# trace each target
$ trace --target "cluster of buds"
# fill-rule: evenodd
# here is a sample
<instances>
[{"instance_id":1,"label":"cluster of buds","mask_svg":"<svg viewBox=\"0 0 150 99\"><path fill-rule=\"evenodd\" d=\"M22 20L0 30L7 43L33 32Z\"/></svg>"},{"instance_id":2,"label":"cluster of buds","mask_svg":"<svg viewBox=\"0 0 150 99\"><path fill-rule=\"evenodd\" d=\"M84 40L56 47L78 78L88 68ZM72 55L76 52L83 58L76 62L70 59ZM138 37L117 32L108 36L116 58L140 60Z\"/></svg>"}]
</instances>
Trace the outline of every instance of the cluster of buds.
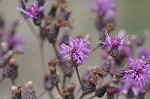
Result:
<instances>
[{"instance_id":1,"label":"cluster of buds","mask_svg":"<svg viewBox=\"0 0 150 99\"><path fill-rule=\"evenodd\" d=\"M69 83L67 87L67 88L64 89L61 96L62 96L62 99L75 99L74 95L75 85L74 83Z\"/></svg>"},{"instance_id":2,"label":"cluster of buds","mask_svg":"<svg viewBox=\"0 0 150 99\"><path fill-rule=\"evenodd\" d=\"M23 53L25 48L24 49L24 44L23 39L16 31L18 25L18 21L14 21L12 25L10 30L7 33L4 27L5 19L4 21L3 15L0 15L0 67L2 70L2 77L0 82L2 82L6 77L10 79L11 79L12 82L14 86L15 82L16 77L17 79L18 73L18 64L16 60L12 58L14 54L19 53Z\"/></svg>"},{"instance_id":3,"label":"cluster of buds","mask_svg":"<svg viewBox=\"0 0 150 99\"><path fill-rule=\"evenodd\" d=\"M35 93L33 86L33 82L31 81L27 82L24 86L15 87L17 86L12 86L11 91L12 89L12 92L11 99L37 99Z\"/></svg>"},{"instance_id":4,"label":"cluster of buds","mask_svg":"<svg viewBox=\"0 0 150 99\"><path fill-rule=\"evenodd\" d=\"M106 77L107 73L104 71L98 68L95 68L95 69L90 79L87 83L83 84L83 93L84 95L94 92L96 90L96 86L98 82L99 79Z\"/></svg>"},{"instance_id":5,"label":"cluster of buds","mask_svg":"<svg viewBox=\"0 0 150 99\"><path fill-rule=\"evenodd\" d=\"M18 64L16 60L16 59L11 58L9 61L9 62L4 68L3 66L2 76L3 74L3 79L6 77L12 80L12 83L15 84L15 82L14 82L18 75Z\"/></svg>"},{"instance_id":6,"label":"cluster of buds","mask_svg":"<svg viewBox=\"0 0 150 99\"><path fill-rule=\"evenodd\" d=\"M43 24L41 27L42 33L41 31L40 35L45 38L47 37L48 41L51 43L55 43L56 41L56 39L59 33L60 29L60 27L70 27L69 23L69 19L70 13L66 10L67 4L66 6L67 1L63 0L58 0L57 3L57 4L52 5L51 9L48 14L45 18L44 26ZM56 13L59 7L60 7L60 13L58 16Z\"/></svg>"},{"instance_id":7,"label":"cluster of buds","mask_svg":"<svg viewBox=\"0 0 150 99\"><path fill-rule=\"evenodd\" d=\"M54 22L54 25L50 24L51 25L46 26L46 29L48 33L47 37L48 35L48 41L51 43L55 43L57 37L60 29L60 27L64 27L69 26L67 22L63 19L62 18L58 18L55 24Z\"/></svg>"},{"instance_id":8,"label":"cluster of buds","mask_svg":"<svg viewBox=\"0 0 150 99\"><path fill-rule=\"evenodd\" d=\"M92 4L91 9L92 7L92 9L95 14L96 18L95 25L96 23L96 27L100 32L102 28L103 29L106 25L106 24L111 23L115 25L116 15L116 7L115 3L111 0L95 0Z\"/></svg>"},{"instance_id":9,"label":"cluster of buds","mask_svg":"<svg viewBox=\"0 0 150 99\"><path fill-rule=\"evenodd\" d=\"M45 88L50 91L52 90L55 85L56 87L59 82L60 81L59 76L56 70L56 66L57 62L56 60L51 60L49 63L49 69L51 74L50 75L46 75L45 78Z\"/></svg>"},{"instance_id":10,"label":"cluster of buds","mask_svg":"<svg viewBox=\"0 0 150 99\"><path fill-rule=\"evenodd\" d=\"M101 69L97 68L96 68L94 72L90 81L92 83L96 85L98 82L98 80L107 76L107 73Z\"/></svg>"},{"instance_id":11,"label":"cluster of buds","mask_svg":"<svg viewBox=\"0 0 150 99\"><path fill-rule=\"evenodd\" d=\"M12 86L11 89L12 92L11 99L22 99L22 94L21 96L22 92L20 88L21 87Z\"/></svg>"}]
</instances>

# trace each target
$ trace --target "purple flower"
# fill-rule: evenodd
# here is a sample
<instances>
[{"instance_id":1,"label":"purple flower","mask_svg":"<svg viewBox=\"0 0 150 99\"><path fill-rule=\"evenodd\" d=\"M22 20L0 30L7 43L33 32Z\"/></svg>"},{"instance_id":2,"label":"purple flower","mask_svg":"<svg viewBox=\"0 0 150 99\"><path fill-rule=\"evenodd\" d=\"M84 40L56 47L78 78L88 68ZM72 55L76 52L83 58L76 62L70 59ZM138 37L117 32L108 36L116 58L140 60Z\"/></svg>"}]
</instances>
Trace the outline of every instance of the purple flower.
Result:
<instances>
[{"instance_id":1,"label":"purple flower","mask_svg":"<svg viewBox=\"0 0 150 99\"><path fill-rule=\"evenodd\" d=\"M19 34L15 33L14 35L9 34L6 39L7 42L10 49L13 49L19 52L23 53L25 51L24 40L23 39Z\"/></svg>"},{"instance_id":2,"label":"purple flower","mask_svg":"<svg viewBox=\"0 0 150 99\"><path fill-rule=\"evenodd\" d=\"M114 14L116 11L116 7L115 3L111 0L96 0L91 6L94 12L95 12L100 16L104 15L105 13L107 16L110 15L112 15L112 11ZM109 15L107 15L107 14L108 14Z\"/></svg>"},{"instance_id":3,"label":"purple flower","mask_svg":"<svg viewBox=\"0 0 150 99\"><path fill-rule=\"evenodd\" d=\"M75 65L79 66L77 65L82 65L84 61L88 59L88 55L91 54L92 51L89 49L90 42L88 40L81 38L73 38L69 40L68 44L64 44L64 42L61 46L61 48L59 52L59 55L63 55L63 56L62 60L64 61L68 59L69 58L73 59L72 60L75 64Z\"/></svg>"},{"instance_id":4,"label":"purple flower","mask_svg":"<svg viewBox=\"0 0 150 99\"><path fill-rule=\"evenodd\" d=\"M120 93L126 94L127 95L130 91L131 90L132 91L134 96L138 96L139 92L141 89L136 81L135 81L131 79L130 80L126 79L127 80L123 80L123 85L120 90Z\"/></svg>"},{"instance_id":5,"label":"purple flower","mask_svg":"<svg viewBox=\"0 0 150 99\"><path fill-rule=\"evenodd\" d=\"M124 77L125 79L129 79L133 80L138 83L139 87L143 87L149 83L150 77L150 72L149 68L150 70L150 65L145 59L144 61L144 57L141 58L143 59L137 59L135 60L131 58L128 59L128 67L126 71L124 72L126 72Z\"/></svg>"},{"instance_id":6,"label":"purple flower","mask_svg":"<svg viewBox=\"0 0 150 99\"><path fill-rule=\"evenodd\" d=\"M150 56L150 49L145 49L141 50L138 54L138 57L142 57L143 56L147 58Z\"/></svg>"},{"instance_id":7,"label":"purple flower","mask_svg":"<svg viewBox=\"0 0 150 99\"><path fill-rule=\"evenodd\" d=\"M117 48L121 46L122 45L124 45L129 42L128 40L128 36L130 35L128 35L124 37L124 33L122 32L121 31L118 35L117 33L116 35L111 37L109 36L107 31L105 31L105 37L106 35L105 42L103 42L100 40L99 42L102 44L104 44L104 46L112 48Z\"/></svg>"},{"instance_id":8,"label":"purple flower","mask_svg":"<svg viewBox=\"0 0 150 99\"><path fill-rule=\"evenodd\" d=\"M37 0L34 0L34 4L29 7L26 5L25 0L23 0L24 6L25 4L25 9L21 8L22 7L17 7L17 11L18 10L23 13L23 15L24 19L20 22L22 22L30 18L37 19L39 14L43 11L47 4L47 3L43 6L41 6L39 5Z\"/></svg>"}]
</instances>

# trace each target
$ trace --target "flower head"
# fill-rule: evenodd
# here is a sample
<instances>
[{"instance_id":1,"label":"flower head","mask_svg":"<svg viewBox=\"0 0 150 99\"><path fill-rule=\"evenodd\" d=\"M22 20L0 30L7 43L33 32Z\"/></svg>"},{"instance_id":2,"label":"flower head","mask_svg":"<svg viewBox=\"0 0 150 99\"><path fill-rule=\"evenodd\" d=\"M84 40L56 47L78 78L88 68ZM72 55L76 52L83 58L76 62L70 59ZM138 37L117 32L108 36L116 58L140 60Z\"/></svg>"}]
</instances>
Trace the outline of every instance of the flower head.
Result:
<instances>
[{"instance_id":1,"label":"flower head","mask_svg":"<svg viewBox=\"0 0 150 99\"><path fill-rule=\"evenodd\" d=\"M73 59L72 60L75 64L75 65L79 66L77 65L82 65L84 61L88 59L88 55L91 54L92 51L89 49L90 42L88 40L81 38L73 38L69 40L68 44L62 44L61 46L61 50L59 51L59 55L63 55L64 57L61 59L64 61L68 59L69 58Z\"/></svg>"},{"instance_id":2,"label":"flower head","mask_svg":"<svg viewBox=\"0 0 150 99\"><path fill-rule=\"evenodd\" d=\"M46 7L47 3L43 6L41 6L39 5L37 0L34 0L34 4L29 7L26 5L25 0L23 0L24 6L25 4L25 9L21 8L22 7L17 7L17 11L18 10L23 13L23 15L24 19L20 22L22 22L30 18L37 19L39 14L42 12L45 7Z\"/></svg>"},{"instance_id":3,"label":"flower head","mask_svg":"<svg viewBox=\"0 0 150 99\"><path fill-rule=\"evenodd\" d=\"M7 42L10 49L13 49L21 53L23 53L25 50L24 39L17 33L16 33L13 35L9 34L6 39Z\"/></svg>"},{"instance_id":4,"label":"flower head","mask_svg":"<svg viewBox=\"0 0 150 99\"><path fill-rule=\"evenodd\" d=\"M101 44L104 44L104 46L112 48L118 47L117 48L121 46L122 45L124 45L129 42L128 40L128 36L129 36L128 34L125 38L124 35L124 33L122 32L118 33L120 34L116 34L116 35L111 37L109 36L107 31L105 31L105 37L106 35L105 42L100 41Z\"/></svg>"},{"instance_id":5,"label":"flower head","mask_svg":"<svg viewBox=\"0 0 150 99\"><path fill-rule=\"evenodd\" d=\"M150 67L150 65L145 59L144 61L144 57L141 59L137 59L135 60L131 58L128 59L128 67L126 71L124 72L126 72L124 78L126 79L130 79L136 81L140 87L143 87L149 83L150 77L150 69L149 71Z\"/></svg>"},{"instance_id":6,"label":"flower head","mask_svg":"<svg viewBox=\"0 0 150 99\"><path fill-rule=\"evenodd\" d=\"M108 15L107 14L109 15L111 15L109 14L113 12L114 14L116 10L116 6L115 3L111 0L96 0L95 3L92 4L92 8L94 12L95 12L100 16L104 15L104 14Z\"/></svg>"}]
</instances>

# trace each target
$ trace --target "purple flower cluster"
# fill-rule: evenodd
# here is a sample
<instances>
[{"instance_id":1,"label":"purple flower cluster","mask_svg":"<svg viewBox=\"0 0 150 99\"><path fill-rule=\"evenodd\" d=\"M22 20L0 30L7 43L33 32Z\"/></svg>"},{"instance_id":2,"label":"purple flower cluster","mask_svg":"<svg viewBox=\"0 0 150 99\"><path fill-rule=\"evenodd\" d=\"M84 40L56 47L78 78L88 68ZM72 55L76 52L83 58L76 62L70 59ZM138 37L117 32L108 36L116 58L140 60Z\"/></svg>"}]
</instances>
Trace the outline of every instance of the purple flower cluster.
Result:
<instances>
[{"instance_id":1,"label":"purple flower cluster","mask_svg":"<svg viewBox=\"0 0 150 99\"><path fill-rule=\"evenodd\" d=\"M110 17L108 18L112 17L115 17L116 13L116 7L115 3L111 0L96 0L93 4L92 2L92 6L91 6L94 12L96 12L99 16L103 16L104 14L107 18Z\"/></svg>"},{"instance_id":2,"label":"purple flower cluster","mask_svg":"<svg viewBox=\"0 0 150 99\"><path fill-rule=\"evenodd\" d=\"M125 79L129 79L130 81L130 79L136 81L134 82L138 83L139 87L145 87L145 84L146 86L149 82L150 78L150 64L145 60L143 59L145 58L139 59L137 59L135 60L131 58L129 58L128 61L128 70L127 68L126 73L124 77Z\"/></svg>"},{"instance_id":3,"label":"purple flower cluster","mask_svg":"<svg viewBox=\"0 0 150 99\"><path fill-rule=\"evenodd\" d=\"M128 36L130 35L128 35L124 37L124 33L123 32L119 32L121 33L115 35L115 36L110 37L107 31L105 31L105 37L106 35L105 42L100 41L102 40L98 41L102 44L104 44L104 46L111 48L117 47L117 48L121 46L122 45L124 45L129 42L128 40Z\"/></svg>"},{"instance_id":4,"label":"purple flower cluster","mask_svg":"<svg viewBox=\"0 0 150 99\"><path fill-rule=\"evenodd\" d=\"M73 38L69 40L68 44L63 44L62 43L61 48L59 52L59 55L63 56L62 60L64 61L68 59L69 58L71 58L74 63L75 61L75 65L82 65L84 61L88 59L88 55L91 54L92 51L89 49L90 42L88 40L81 38Z\"/></svg>"},{"instance_id":5,"label":"purple flower cluster","mask_svg":"<svg viewBox=\"0 0 150 99\"><path fill-rule=\"evenodd\" d=\"M25 4L25 9L21 8L22 7L17 7L17 11L18 10L23 13L23 15L24 19L20 22L22 22L30 18L37 19L38 17L37 16L43 11L47 4L47 2L44 6L40 6L38 3L38 0L34 0L34 4L29 7L26 5L25 0L23 0L24 6Z\"/></svg>"},{"instance_id":6,"label":"purple flower cluster","mask_svg":"<svg viewBox=\"0 0 150 99\"><path fill-rule=\"evenodd\" d=\"M24 42L23 38L17 33L13 34L15 35L8 35L6 39L7 42L9 47L12 48L18 52L24 53L23 52L25 51Z\"/></svg>"}]
</instances>

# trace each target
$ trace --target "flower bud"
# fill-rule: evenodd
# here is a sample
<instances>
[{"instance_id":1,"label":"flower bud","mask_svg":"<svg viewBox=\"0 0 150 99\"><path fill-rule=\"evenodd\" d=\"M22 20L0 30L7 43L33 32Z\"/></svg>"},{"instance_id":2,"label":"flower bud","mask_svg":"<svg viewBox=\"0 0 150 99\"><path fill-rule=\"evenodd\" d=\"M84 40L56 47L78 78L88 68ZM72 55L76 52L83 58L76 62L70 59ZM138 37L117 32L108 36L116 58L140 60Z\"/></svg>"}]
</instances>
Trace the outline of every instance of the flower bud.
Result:
<instances>
[{"instance_id":1,"label":"flower bud","mask_svg":"<svg viewBox=\"0 0 150 99\"><path fill-rule=\"evenodd\" d=\"M107 86L103 86L105 87L101 87L97 89L96 88L95 95L95 96L100 97L100 98L104 96L105 93L107 88L109 87Z\"/></svg>"},{"instance_id":2,"label":"flower bud","mask_svg":"<svg viewBox=\"0 0 150 99\"><path fill-rule=\"evenodd\" d=\"M11 99L22 99L21 93L23 92L18 88L16 86L12 86L11 88L12 92Z\"/></svg>"}]
</instances>

